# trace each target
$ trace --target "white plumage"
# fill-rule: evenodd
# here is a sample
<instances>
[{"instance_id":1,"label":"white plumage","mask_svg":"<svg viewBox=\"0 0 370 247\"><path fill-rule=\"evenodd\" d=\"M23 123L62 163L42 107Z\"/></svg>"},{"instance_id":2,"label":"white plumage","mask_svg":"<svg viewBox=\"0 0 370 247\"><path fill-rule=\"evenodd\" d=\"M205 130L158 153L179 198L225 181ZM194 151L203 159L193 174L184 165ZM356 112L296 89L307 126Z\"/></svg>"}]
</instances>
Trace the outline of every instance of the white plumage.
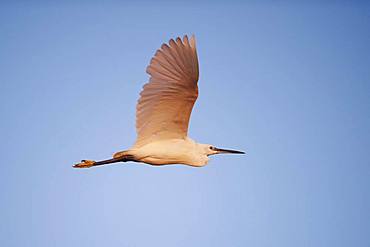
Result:
<instances>
[{"instance_id":1,"label":"white plumage","mask_svg":"<svg viewBox=\"0 0 370 247\"><path fill-rule=\"evenodd\" d=\"M199 144L192 140L187 136L189 120L193 106L198 96L198 88L197 84L199 76L199 70L195 39L194 35L189 39L185 35L182 40L179 38L169 40L169 45L163 44L155 54L146 70L150 77L149 82L145 84L139 98L136 111L136 121L137 139L134 145L128 150L115 153L112 159L95 162L96 161L85 160L73 166L77 168L84 168L118 162L134 161L138 162L142 162L154 165L177 164L184 164L192 166L203 166L207 164L209 155L221 153L242 153L244 152L216 148L207 144Z\"/></svg>"},{"instance_id":2,"label":"white plumage","mask_svg":"<svg viewBox=\"0 0 370 247\"><path fill-rule=\"evenodd\" d=\"M151 142L159 140L178 139L183 139L187 136L188 124L192 108L198 96L198 88L197 83L199 75L198 68L198 62L194 35L189 41L186 35L182 42L179 37L175 41L171 39L169 45L163 44L153 57L146 71L150 76L149 83L145 84L137 105L136 120L136 127L138 136L135 145L138 147Z\"/></svg>"}]
</instances>

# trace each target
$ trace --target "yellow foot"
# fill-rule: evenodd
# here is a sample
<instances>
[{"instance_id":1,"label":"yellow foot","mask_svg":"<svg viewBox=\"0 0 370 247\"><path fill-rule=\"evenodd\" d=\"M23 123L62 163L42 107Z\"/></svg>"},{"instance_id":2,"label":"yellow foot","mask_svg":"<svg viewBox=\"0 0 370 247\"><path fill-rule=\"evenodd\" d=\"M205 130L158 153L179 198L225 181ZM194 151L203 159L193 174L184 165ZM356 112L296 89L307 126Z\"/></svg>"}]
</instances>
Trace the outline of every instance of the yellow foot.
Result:
<instances>
[{"instance_id":1,"label":"yellow foot","mask_svg":"<svg viewBox=\"0 0 370 247\"><path fill-rule=\"evenodd\" d=\"M81 163L79 163L72 166L75 168L88 168L92 167L95 163L95 161L89 160L82 160Z\"/></svg>"}]
</instances>

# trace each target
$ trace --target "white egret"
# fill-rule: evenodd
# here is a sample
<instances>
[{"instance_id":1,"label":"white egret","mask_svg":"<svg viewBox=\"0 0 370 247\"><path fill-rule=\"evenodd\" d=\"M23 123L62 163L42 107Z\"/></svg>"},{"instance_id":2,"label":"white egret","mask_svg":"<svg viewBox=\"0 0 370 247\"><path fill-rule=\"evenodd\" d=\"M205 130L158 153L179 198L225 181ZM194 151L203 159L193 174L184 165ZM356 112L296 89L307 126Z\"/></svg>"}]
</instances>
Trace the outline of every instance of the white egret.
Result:
<instances>
[{"instance_id":1,"label":"white egret","mask_svg":"<svg viewBox=\"0 0 370 247\"><path fill-rule=\"evenodd\" d=\"M198 144L187 136L188 124L193 106L198 96L198 88L197 83L199 75L198 61L194 34L190 39L185 35L181 41L181 38L171 39L168 45L164 43L151 60L146 72L150 75L149 83L145 84L139 98L136 109L136 121L137 139L134 145L128 150L115 153L111 159L99 161L83 160L79 163L74 165L75 168L87 168L111 163L131 161L142 162L153 165L182 164L197 167L205 166L209 160L208 156L223 153L243 154L245 152L218 148L208 144Z\"/></svg>"}]
</instances>

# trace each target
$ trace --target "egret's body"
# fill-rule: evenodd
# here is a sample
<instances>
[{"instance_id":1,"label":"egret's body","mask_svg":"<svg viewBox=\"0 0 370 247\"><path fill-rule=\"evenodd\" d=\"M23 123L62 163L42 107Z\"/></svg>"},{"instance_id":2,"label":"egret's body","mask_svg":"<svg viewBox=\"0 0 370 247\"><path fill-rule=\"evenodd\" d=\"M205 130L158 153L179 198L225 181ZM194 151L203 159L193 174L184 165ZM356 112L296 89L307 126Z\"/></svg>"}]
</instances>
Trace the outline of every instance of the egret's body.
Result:
<instances>
[{"instance_id":1,"label":"egret's body","mask_svg":"<svg viewBox=\"0 0 370 247\"><path fill-rule=\"evenodd\" d=\"M139 148L135 148L124 151L119 153L114 156L116 157L120 157L120 155L132 155L135 159L145 163L155 165L178 164L186 164L192 166L202 166L206 164L208 160L208 156L205 152L204 144L199 144L189 138L183 139L171 139L158 141L149 143Z\"/></svg>"},{"instance_id":2,"label":"egret's body","mask_svg":"<svg viewBox=\"0 0 370 247\"><path fill-rule=\"evenodd\" d=\"M143 90L140 94L140 98L137 105L136 120L136 127L138 136L134 145L128 150L115 153L112 159L95 162L96 161L85 160L75 165L76 168L84 168L118 162L134 161L138 162L142 162L154 165L181 164L198 167L206 165L209 159L207 156L220 153L244 153L239 151L220 149L207 144L198 144L187 136L188 124L193 106L198 96L198 88L197 84L199 75L198 62L194 36L189 40L185 35L182 41L179 37L175 41L171 39L169 45L163 44L152 59L147 69L147 73L151 76L149 82L143 86Z\"/></svg>"}]
</instances>

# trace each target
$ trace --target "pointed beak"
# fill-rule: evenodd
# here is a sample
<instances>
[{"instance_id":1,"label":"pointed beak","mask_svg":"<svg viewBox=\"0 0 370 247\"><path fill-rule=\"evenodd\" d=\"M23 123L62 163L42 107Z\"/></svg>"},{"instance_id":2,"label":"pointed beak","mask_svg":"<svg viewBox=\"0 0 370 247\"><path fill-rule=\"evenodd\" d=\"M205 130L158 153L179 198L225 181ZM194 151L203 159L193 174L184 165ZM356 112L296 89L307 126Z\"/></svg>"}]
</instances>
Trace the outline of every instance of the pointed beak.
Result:
<instances>
[{"instance_id":1,"label":"pointed beak","mask_svg":"<svg viewBox=\"0 0 370 247\"><path fill-rule=\"evenodd\" d=\"M241 151L234 150L224 149L218 148L214 148L215 152L216 150L218 154L222 153L237 154L245 154L245 152Z\"/></svg>"}]
</instances>

